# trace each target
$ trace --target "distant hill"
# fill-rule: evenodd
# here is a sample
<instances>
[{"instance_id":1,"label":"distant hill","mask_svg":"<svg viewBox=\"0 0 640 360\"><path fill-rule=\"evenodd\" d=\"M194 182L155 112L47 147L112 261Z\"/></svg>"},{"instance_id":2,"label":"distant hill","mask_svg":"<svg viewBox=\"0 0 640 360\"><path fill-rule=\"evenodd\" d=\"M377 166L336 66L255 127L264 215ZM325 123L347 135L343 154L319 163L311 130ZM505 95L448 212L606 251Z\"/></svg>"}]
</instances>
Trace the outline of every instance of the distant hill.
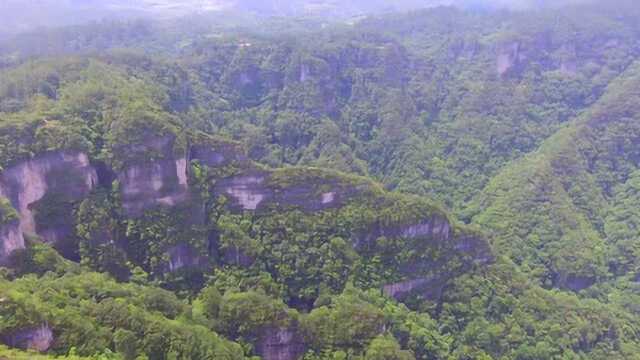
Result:
<instances>
[{"instance_id":1,"label":"distant hill","mask_svg":"<svg viewBox=\"0 0 640 360\"><path fill-rule=\"evenodd\" d=\"M379 13L405 11L443 5L451 5L476 9L493 9L500 8L523 9L544 6L556 6L570 3L587 2L591 0L564 0L560 1L540 0L357 0L346 1L328 0L150 0L5 0L0 3L0 34L15 34L39 27L54 27L79 24L106 19L119 19L147 17L162 18L181 16L194 13L225 11L252 13L265 16L318 16L336 19Z\"/></svg>"}]
</instances>

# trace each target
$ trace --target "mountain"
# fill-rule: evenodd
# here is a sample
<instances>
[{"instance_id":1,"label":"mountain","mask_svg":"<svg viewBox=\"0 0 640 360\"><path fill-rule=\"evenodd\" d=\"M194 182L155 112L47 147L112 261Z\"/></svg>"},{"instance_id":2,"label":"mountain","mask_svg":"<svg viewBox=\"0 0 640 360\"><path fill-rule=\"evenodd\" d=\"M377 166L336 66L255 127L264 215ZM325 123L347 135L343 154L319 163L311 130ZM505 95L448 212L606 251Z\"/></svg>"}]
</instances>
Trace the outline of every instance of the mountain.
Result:
<instances>
[{"instance_id":1,"label":"mountain","mask_svg":"<svg viewBox=\"0 0 640 360\"><path fill-rule=\"evenodd\" d=\"M5 38L0 44L0 339L0 358L139 359L519 359L634 359L640 351L638 232L639 169L640 7L632 0L605 3L523 3L511 12L496 2L387 13L387 2L233 2L219 13L178 17L161 2L141 4L94 3L118 14L155 11L154 21L112 20L30 32ZM309 14L315 11L342 20L327 21ZM419 3L394 3L400 11ZM370 16L351 18L365 8Z\"/></svg>"},{"instance_id":2,"label":"mountain","mask_svg":"<svg viewBox=\"0 0 640 360\"><path fill-rule=\"evenodd\" d=\"M56 27L81 24L91 21L134 19L165 19L197 14L252 14L262 17L315 17L331 21L344 20L387 12L397 12L421 9L438 6L455 6L466 8L487 10L492 9L524 9L554 7L575 3L587 2L590 0L571 0L555 1L533 0L403 0L396 1L382 0L354 0L346 2L333 0L176 0L128 0L5 0L0 5L0 35L12 35L44 27Z\"/></svg>"}]
</instances>

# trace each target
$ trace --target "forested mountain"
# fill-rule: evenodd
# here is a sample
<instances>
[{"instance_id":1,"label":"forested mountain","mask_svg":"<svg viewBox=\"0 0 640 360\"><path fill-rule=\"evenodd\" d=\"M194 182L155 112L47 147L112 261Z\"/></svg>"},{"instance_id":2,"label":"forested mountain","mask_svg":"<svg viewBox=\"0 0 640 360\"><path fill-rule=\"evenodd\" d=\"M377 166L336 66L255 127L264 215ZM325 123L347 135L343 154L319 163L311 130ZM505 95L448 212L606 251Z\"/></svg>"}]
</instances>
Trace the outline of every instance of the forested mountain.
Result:
<instances>
[{"instance_id":1,"label":"forested mountain","mask_svg":"<svg viewBox=\"0 0 640 360\"><path fill-rule=\"evenodd\" d=\"M262 2L263 10L243 7L257 2L233 2L240 11L156 20L110 20L8 36L0 41L0 266L0 359L371 359L636 359L640 353L640 210L640 6L631 0L615 0L605 4L580 2L521 11L495 10L495 6L441 7L329 21L321 17L271 17L252 14L278 5L297 6L297 2Z\"/></svg>"},{"instance_id":2,"label":"forested mountain","mask_svg":"<svg viewBox=\"0 0 640 360\"><path fill-rule=\"evenodd\" d=\"M570 4L594 2L594 0L405 0L353 0L347 1L329 0L146 0L3 0L0 4L0 37L7 34L12 35L24 32L59 26L79 25L87 22L140 19L166 19L186 17L191 20L194 14L204 15L217 18L216 22L231 15L235 16L259 18L278 17L305 17L332 23L351 20L359 17L392 12L416 10L446 5L479 10L552 8Z\"/></svg>"}]
</instances>

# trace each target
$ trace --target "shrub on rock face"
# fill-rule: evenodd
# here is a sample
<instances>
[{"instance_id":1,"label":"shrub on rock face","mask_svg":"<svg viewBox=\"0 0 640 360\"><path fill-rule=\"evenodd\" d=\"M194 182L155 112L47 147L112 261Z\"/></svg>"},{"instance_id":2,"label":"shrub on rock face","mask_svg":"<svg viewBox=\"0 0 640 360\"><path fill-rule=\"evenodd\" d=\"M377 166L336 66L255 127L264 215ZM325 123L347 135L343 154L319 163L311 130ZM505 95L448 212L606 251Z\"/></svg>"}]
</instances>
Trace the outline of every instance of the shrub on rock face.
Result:
<instances>
[{"instance_id":1,"label":"shrub on rock face","mask_svg":"<svg viewBox=\"0 0 640 360\"><path fill-rule=\"evenodd\" d=\"M13 207L8 199L0 195L0 226L7 224L14 221L18 220L18 213Z\"/></svg>"}]
</instances>

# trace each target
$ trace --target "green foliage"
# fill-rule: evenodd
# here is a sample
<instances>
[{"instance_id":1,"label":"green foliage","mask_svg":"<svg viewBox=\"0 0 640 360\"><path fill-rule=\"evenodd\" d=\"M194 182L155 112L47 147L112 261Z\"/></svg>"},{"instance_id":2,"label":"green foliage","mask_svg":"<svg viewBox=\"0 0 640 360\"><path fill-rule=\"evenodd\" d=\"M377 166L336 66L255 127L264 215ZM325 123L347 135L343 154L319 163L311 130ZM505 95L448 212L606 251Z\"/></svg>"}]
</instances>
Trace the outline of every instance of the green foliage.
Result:
<instances>
[{"instance_id":1,"label":"green foliage","mask_svg":"<svg viewBox=\"0 0 640 360\"><path fill-rule=\"evenodd\" d=\"M198 298L199 302L198 304L203 308L201 310L203 315L209 319L215 320L220 318L220 311L222 303L222 296L216 288L212 286L203 288Z\"/></svg>"},{"instance_id":2,"label":"green foliage","mask_svg":"<svg viewBox=\"0 0 640 360\"><path fill-rule=\"evenodd\" d=\"M97 271L109 273L117 279L124 280L128 278L130 271L128 267L126 254L118 245L123 235L119 228L114 202L107 192L99 191L86 199L78 206L75 217L77 223L76 232L79 238L79 252L81 263Z\"/></svg>"},{"instance_id":3,"label":"green foliage","mask_svg":"<svg viewBox=\"0 0 640 360\"><path fill-rule=\"evenodd\" d=\"M0 358L4 358L14 360L53 360L57 359L62 360L121 360L122 358L116 353L106 351L104 354L96 355L89 357L83 357L72 354L61 356L44 355L34 351L22 351L8 348L3 345L0 345Z\"/></svg>"},{"instance_id":4,"label":"green foliage","mask_svg":"<svg viewBox=\"0 0 640 360\"><path fill-rule=\"evenodd\" d=\"M410 360L416 358L411 353L405 350L401 350L400 346L395 339L387 337L381 336L374 339L368 347L364 357L367 360Z\"/></svg>"},{"instance_id":5,"label":"green foliage","mask_svg":"<svg viewBox=\"0 0 640 360\"><path fill-rule=\"evenodd\" d=\"M9 223L18 220L18 214L11 204L9 200L3 197L0 197L0 225L8 224Z\"/></svg>"},{"instance_id":6,"label":"green foliage","mask_svg":"<svg viewBox=\"0 0 640 360\"><path fill-rule=\"evenodd\" d=\"M529 358L537 354L543 358L625 358L633 355L636 347L634 343L636 321L617 306L590 299L580 299L577 295L555 290L544 290L529 282L526 276L514 270L514 265L500 261L482 274L463 276L456 280L452 290L446 294L440 320L443 332L461 334L456 340L454 354L456 358L474 358L488 355L512 359Z\"/></svg>"},{"instance_id":7,"label":"green foliage","mask_svg":"<svg viewBox=\"0 0 640 360\"><path fill-rule=\"evenodd\" d=\"M75 349L77 354L90 356L104 352L108 349L117 351L126 359L145 354L150 359L243 359L240 347L219 337L214 333L190 321L183 306L171 293L156 288L117 283L105 276L95 273L85 272L77 275L68 274L60 277L50 274L40 278L29 276L10 282L3 280L0 295L2 302L0 321L0 333L5 334L46 323L55 330L56 338L53 353L64 355Z\"/></svg>"},{"instance_id":8,"label":"green foliage","mask_svg":"<svg viewBox=\"0 0 640 360\"><path fill-rule=\"evenodd\" d=\"M640 219L637 206L637 200L640 195L640 172L634 171L629 177L627 181L616 189L614 197L614 201L607 215L604 226L604 231L610 244L610 260L616 264L614 271L618 274L638 274L638 241L638 219Z\"/></svg>"},{"instance_id":9,"label":"green foliage","mask_svg":"<svg viewBox=\"0 0 640 360\"><path fill-rule=\"evenodd\" d=\"M601 99L587 112L573 123L547 140L539 150L503 169L474 201L469 210L473 221L494 232L496 248L501 249L525 269L541 279L542 284L575 287L571 283L586 279L588 283L603 278L608 272L606 260L607 246L605 235L606 228L613 232L612 224L605 225L607 215L606 210L613 201L611 194L612 186L631 176L635 168L635 150L629 145L639 139L640 131L630 118L637 116L638 110L635 102L638 98L637 86L640 74L638 65L634 64L617 80L610 85ZM612 149L620 149L618 153L610 153ZM577 290L584 286L576 285Z\"/></svg>"},{"instance_id":10,"label":"green foliage","mask_svg":"<svg viewBox=\"0 0 640 360\"><path fill-rule=\"evenodd\" d=\"M383 331L384 323L384 314L382 310L358 297L358 292L347 290L345 294L333 299L330 306L324 306L314 309L305 320L304 326L308 329L312 348L319 350L349 348L362 349L374 338Z\"/></svg>"},{"instance_id":11,"label":"green foliage","mask_svg":"<svg viewBox=\"0 0 640 360\"><path fill-rule=\"evenodd\" d=\"M199 23L156 27L127 23L44 31L42 46L28 53L62 54L59 59L21 60L27 46L11 45L18 57L2 53L0 76L0 167L4 169L49 151L70 150L86 151L93 163L120 174L134 166L188 158L188 201L173 207L153 207L134 217L123 211L119 181L104 183L79 204L53 192L31 206L38 225L51 228L72 224L76 231L66 244L80 254L80 266L63 259L53 248L30 239L28 247L13 254L13 269L0 271L0 337L47 323L57 337L50 354L76 359L238 359L256 355L257 346L268 331L291 331L303 337L307 359L624 359L637 357L640 291L638 284L639 116L640 88L638 5L631 1L617 0L616 6L596 4L536 13L483 13L444 8L364 19L351 26L284 35L277 29L264 34ZM255 171L266 176L263 187L278 199L300 190L300 203L268 200L258 211L235 211L228 196L218 188L225 178ZM381 287L401 280L440 278L443 282L429 287L430 296L415 293L402 304L381 295ZM478 228L489 234L498 261L478 268L464 251L479 251L491 259L490 248L477 248ZM447 236L403 236L404 229L433 220L447 225ZM193 145L206 145L228 157L212 168L191 157ZM16 221L18 216L8 200L0 196L0 227ZM193 263L171 270L171 250L182 249ZM51 358L0 347L0 358ZM95 55L63 56L81 48L100 50ZM335 192L336 204L317 203L327 192ZM439 202L474 226L458 224ZM68 182L64 174L53 174L57 182ZM104 50L127 45L140 49ZM372 176L376 181L340 172ZM243 148L256 163L244 160Z\"/></svg>"},{"instance_id":12,"label":"green foliage","mask_svg":"<svg viewBox=\"0 0 640 360\"><path fill-rule=\"evenodd\" d=\"M266 327L285 327L289 325L290 319L287 313L285 304L280 301L270 298L266 294L252 290L247 292L237 292L227 291L223 296L219 311L218 323L222 334L227 334L233 338L243 337L250 339L260 335L256 332Z\"/></svg>"},{"instance_id":13,"label":"green foliage","mask_svg":"<svg viewBox=\"0 0 640 360\"><path fill-rule=\"evenodd\" d=\"M42 275L48 272L53 272L59 274L63 274L67 272L74 272L79 270L77 264L65 259L54 249L49 245L36 242L30 244L24 249L17 250L11 254L10 262L11 264L11 272L13 276L21 276L32 273Z\"/></svg>"},{"instance_id":14,"label":"green foliage","mask_svg":"<svg viewBox=\"0 0 640 360\"><path fill-rule=\"evenodd\" d=\"M133 151L126 145L147 140L152 135L158 136L176 134L176 117L162 110L167 97L159 85L129 76L119 69L100 61L70 59L57 62L40 62L28 63L14 69L4 71L1 76L8 79L4 97L5 101L14 101L22 104L9 110L7 115L0 116L0 137L5 138L0 165L5 166L19 160L42 152L64 149L78 150L90 153L110 162L116 168L143 156L159 156L147 152ZM25 71L30 71L35 79L25 78ZM42 86L48 89L53 86L53 91L43 91ZM53 85L33 85L40 82Z\"/></svg>"}]
</instances>

